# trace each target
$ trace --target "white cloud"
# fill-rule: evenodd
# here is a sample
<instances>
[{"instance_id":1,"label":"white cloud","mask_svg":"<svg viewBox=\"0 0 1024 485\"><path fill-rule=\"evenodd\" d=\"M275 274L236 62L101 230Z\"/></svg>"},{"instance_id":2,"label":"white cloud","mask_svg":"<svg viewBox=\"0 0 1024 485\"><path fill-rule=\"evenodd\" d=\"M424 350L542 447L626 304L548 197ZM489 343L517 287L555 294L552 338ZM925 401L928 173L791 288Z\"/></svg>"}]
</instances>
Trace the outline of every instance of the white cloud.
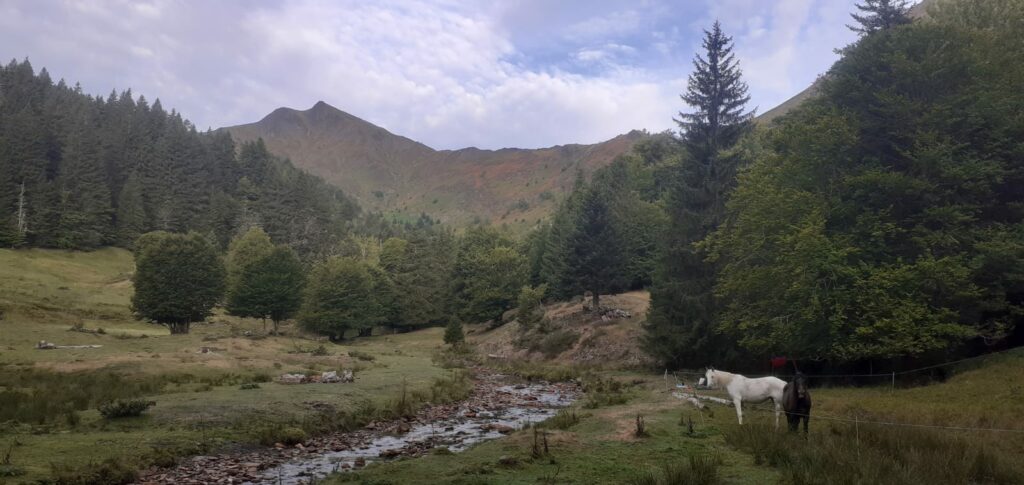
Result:
<instances>
[{"instance_id":1,"label":"white cloud","mask_svg":"<svg viewBox=\"0 0 1024 485\"><path fill-rule=\"evenodd\" d=\"M767 111L810 85L817 76L825 71L837 57L832 50L850 42L854 36L843 24L855 0L780 0L773 2L763 2L759 0L707 0L709 14L708 19L719 18L728 34L734 37L736 54L740 62L754 102L761 112ZM734 12L746 12L746 16L735 16Z\"/></svg>"},{"instance_id":2,"label":"white cloud","mask_svg":"<svg viewBox=\"0 0 1024 485\"><path fill-rule=\"evenodd\" d=\"M198 3L164 0L141 3L121 0L22 3L11 0L0 0L0 57L30 57L36 68L47 66L53 76L81 82L87 91L98 93L127 88L177 109L202 128L253 122L281 105L304 109L320 99L381 126L439 148L520 146L529 147L600 141L635 128L660 130L672 127L671 116L681 108L677 95L684 86L691 54L699 45L699 31L717 16L736 40L736 47L754 97L763 110L799 91L832 61L831 49L849 42L842 25L852 0L782 0L770 3L759 0L708 0L706 15L695 15L657 1L596 0L573 4L527 3L511 16L505 3L461 3L444 0L388 0L383 2L292 0L264 3L235 0Z\"/></svg>"}]
</instances>

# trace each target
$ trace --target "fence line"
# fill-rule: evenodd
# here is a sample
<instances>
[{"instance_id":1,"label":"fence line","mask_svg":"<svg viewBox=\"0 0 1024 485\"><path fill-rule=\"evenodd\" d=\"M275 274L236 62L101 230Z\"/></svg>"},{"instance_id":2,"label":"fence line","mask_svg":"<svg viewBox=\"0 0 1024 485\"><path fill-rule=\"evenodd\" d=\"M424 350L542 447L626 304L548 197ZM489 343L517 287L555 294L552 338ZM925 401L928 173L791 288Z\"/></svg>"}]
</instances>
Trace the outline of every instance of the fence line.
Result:
<instances>
[{"instance_id":1,"label":"fence line","mask_svg":"<svg viewBox=\"0 0 1024 485\"><path fill-rule=\"evenodd\" d=\"M803 413L790 412L789 414L801 416L806 416L810 418L859 424L874 424L878 425L936 429L952 431L995 432L1014 433L1024 433L1024 429L1006 428L985 428L953 426L929 425L925 424L884 421L871 421L858 418L852 418L826 413L803 414ZM775 415L775 408L769 408L764 404L751 404L743 407L744 412L751 411ZM722 398L715 398L711 396L703 396L692 393L678 393L680 396L691 397L721 404L732 407L731 403L726 404L721 402Z\"/></svg>"},{"instance_id":2,"label":"fence line","mask_svg":"<svg viewBox=\"0 0 1024 485\"><path fill-rule=\"evenodd\" d=\"M958 364L963 362L985 358L1021 349L1018 347L1008 349L942 363L901 371L892 371L884 373L854 374L806 374L806 377L813 379L822 378L841 378L864 377L884 377L893 378L897 376L909 374L926 370ZM699 372L681 371L677 371L672 374L690 375L704 377L705 373ZM794 377L790 374L779 374L772 377ZM769 375L751 375L745 377L769 377Z\"/></svg>"},{"instance_id":3,"label":"fence line","mask_svg":"<svg viewBox=\"0 0 1024 485\"><path fill-rule=\"evenodd\" d=\"M1024 433L1024 429L1006 428L984 428L953 426L930 425L924 424L881 421L871 421L854 418L842 417L834 415L821 416L817 414L806 414L792 412L788 413L812 418L860 424L872 424L888 426L895 426L937 429L955 431L998 432L1017 433ZM751 411L775 414L773 410L758 408L751 408Z\"/></svg>"}]
</instances>

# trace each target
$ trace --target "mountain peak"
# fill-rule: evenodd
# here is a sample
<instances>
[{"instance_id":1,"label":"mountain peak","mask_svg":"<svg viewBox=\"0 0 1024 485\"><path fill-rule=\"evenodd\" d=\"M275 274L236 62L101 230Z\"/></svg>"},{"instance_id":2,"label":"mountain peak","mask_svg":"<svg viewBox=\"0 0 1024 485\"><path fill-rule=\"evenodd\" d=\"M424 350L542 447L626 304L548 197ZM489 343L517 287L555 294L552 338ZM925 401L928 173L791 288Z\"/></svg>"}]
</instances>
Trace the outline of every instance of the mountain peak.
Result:
<instances>
[{"instance_id":1,"label":"mountain peak","mask_svg":"<svg viewBox=\"0 0 1024 485\"><path fill-rule=\"evenodd\" d=\"M591 173L627 151L644 133L634 131L594 145L571 144L539 149L510 149L493 150L471 149L437 151L331 106L321 100L305 111L279 108L259 122L226 128L239 141L263 139L272 153L289 158L297 166L321 176L361 202L367 209L381 211L394 216L417 216L424 211L454 224L467 224L475 219L528 227L557 207L557 194L566 192L572 185L577 169ZM525 210L520 202L528 201Z\"/></svg>"},{"instance_id":2,"label":"mountain peak","mask_svg":"<svg viewBox=\"0 0 1024 485\"><path fill-rule=\"evenodd\" d=\"M315 103L308 111L314 112L319 111L341 111L336 108L330 105L324 101L320 100Z\"/></svg>"}]
</instances>

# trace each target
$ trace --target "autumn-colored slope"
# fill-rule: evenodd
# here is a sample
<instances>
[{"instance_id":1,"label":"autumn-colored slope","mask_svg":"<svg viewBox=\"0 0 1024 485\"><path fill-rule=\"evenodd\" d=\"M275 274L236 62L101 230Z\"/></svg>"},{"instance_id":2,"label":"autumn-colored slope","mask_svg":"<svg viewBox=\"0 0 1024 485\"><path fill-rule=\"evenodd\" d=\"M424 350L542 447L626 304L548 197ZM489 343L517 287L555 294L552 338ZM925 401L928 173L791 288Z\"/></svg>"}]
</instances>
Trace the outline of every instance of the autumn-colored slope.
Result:
<instances>
[{"instance_id":1,"label":"autumn-colored slope","mask_svg":"<svg viewBox=\"0 0 1024 485\"><path fill-rule=\"evenodd\" d=\"M245 141L262 137L271 152L291 159L295 165L328 180L359 200L364 208L410 218L424 212L453 225L462 225L480 219L522 228L531 226L552 211L565 192L570 191L577 168L589 175L629 149L643 134L635 131L595 145L566 145L540 149L516 149L484 150L473 148L454 150L438 150L390 132L319 101L309 110L277 109L259 122L227 128L236 140Z\"/></svg>"}]
</instances>

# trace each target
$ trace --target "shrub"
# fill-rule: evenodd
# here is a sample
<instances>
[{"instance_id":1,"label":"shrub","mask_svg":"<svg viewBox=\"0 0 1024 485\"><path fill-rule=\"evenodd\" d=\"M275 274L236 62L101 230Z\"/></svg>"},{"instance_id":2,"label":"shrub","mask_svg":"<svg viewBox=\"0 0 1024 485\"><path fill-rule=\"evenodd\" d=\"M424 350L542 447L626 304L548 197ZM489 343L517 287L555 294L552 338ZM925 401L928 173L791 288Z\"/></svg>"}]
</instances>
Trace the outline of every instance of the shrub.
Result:
<instances>
[{"instance_id":1,"label":"shrub","mask_svg":"<svg viewBox=\"0 0 1024 485\"><path fill-rule=\"evenodd\" d=\"M759 424L727 427L723 432L727 444L753 455L755 464L766 464L780 469L786 483L820 483L824 477L837 484L882 483L915 485L921 483L1024 483L1024 466L1012 450L1005 451L991 447L985 437L955 434L943 431L897 427L830 423L828 432L814 433L811 445L796 435L779 436L770 425Z\"/></svg>"},{"instance_id":2,"label":"shrub","mask_svg":"<svg viewBox=\"0 0 1024 485\"><path fill-rule=\"evenodd\" d=\"M546 289L546 285L542 285L535 288L524 286L520 292L517 301L517 319L520 325L520 330L525 331L531 329L539 324L543 318L544 314L542 302Z\"/></svg>"},{"instance_id":3,"label":"shrub","mask_svg":"<svg viewBox=\"0 0 1024 485\"><path fill-rule=\"evenodd\" d=\"M583 408L592 409L607 406L623 404L629 401L630 397L626 384L618 380L602 378L590 375L583 378L583 388L586 393L586 399L583 404Z\"/></svg>"},{"instance_id":4,"label":"shrub","mask_svg":"<svg viewBox=\"0 0 1024 485\"><path fill-rule=\"evenodd\" d=\"M241 385L239 389L242 390L247 390L260 389L260 385L258 383L252 382L250 383L245 383Z\"/></svg>"},{"instance_id":5,"label":"shrub","mask_svg":"<svg viewBox=\"0 0 1024 485\"><path fill-rule=\"evenodd\" d=\"M348 352L349 356L357 359L363 361L374 361L376 357L368 353L356 350L352 350Z\"/></svg>"},{"instance_id":6,"label":"shrub","mask_svg":"<svg viewBox=\"0 0 1024 485\"><path fill-rule=\"evenodd\" d=\"M331 355L331 354L327 348L322 344L321 344L311 352L311 355L316 356L326 356Z\"/></svg>"},{"instance_id":7,"label":"shrub","mask_svg":"<svg viewBox=\"0 0 1024 485\"><path fill-rule=\"evenodd\" d=\"M460 346L465 342L465 338L461 320L457 317L453 316L448 323L446 327L443 339L445 343L453 346L454 347Z\"/></svg>"},{"instance_id":8,"label":"shrub","mask_svg":"<svg viewBox=\"0 0 1024 485\"><path fill-rule=\"evenodd\" d=\"M577 412L575 408L567 408L561 410L553 417L547 420L542 423L543 426L549 428L562 430L566 430L580 422L581 417Z\"/></svg>"},{"instance_id":9,"label":"shrub","mask_svg":"<svg viewBox=\"0 0 1024 485\"><path fill-rule=\"evenodd\" d=\"M466 372L456 370L450 376L446 377L435 378L430 389L431 394L430 398L432 403L449 403L461 400L469 396L473 388L473 383Z\"/></svg>"},{"instance_id":10,"label":"shrub","mask_svg":"<svg viewBox=\"0 0 1024 485\"><path fill-rule=\"evenodd\" d=\"M635 422L635 428L634 435L639 438L650 436L646 430L645 425L645 420L643 416L639 414L637 414Z\"/></svg>"},{"instance_id":11,"label":"shrub","mask_svg":"<svg viewBox=\"0 0 1024 485\"><path fill-rule=\"evenodd\" d=\"M272 381L272 376L266 373L260 373L254 374L252 378L252 382L257 383L266 383ZM280 364L278 364L275 368L280 368Z\"/></svg>"},{"instance_id":12,"label":"shrub","mask_svg":"<svg viewBox=\"0 0 1024 485\"><path fill-rule=\"evenodd\" d=\"M578 334L568 329L559 329L543 337L529 349L533 351L538 351L542 353L548 358L552 358L571 348L579 338Z\"/></svg>"},{"instance_id":13,"label":"shrub","mask_svg":"<svg viewBox=\"0 0 1024 485\"><path fill-rule=\"evenodd\" d=\"M24 469L13 465L7 464L0 464L0 478L9 477L15 477L20 476L25 474Z\"/></svg>"},{"instance_id":14,"label":"shrub","mask_svg":"<svg viewBox=\"0 0 1024 485\"><path fill-rule=\"evenodd\" d=\"M138 478L136 470L117 459L108 459L98 463L94 462L78 468L59 466L54 466L53 475L53 482L57 485L117 485L133 483Z\"/></svg>"},{"instance_id":15,"label":"shrub","mask_svg":"<svg viewBox=\"0 0 1024 485\"><path fill-rule=\"evenodd\" d=\"M298 427L275 424L275 425L264 427L258 430L255 437L257 442L266 446L272 446L279 443L289 446L302 443L306 441L307 435L306 431Z\"/></svg>"},{"instance_id":16,"label":"shrub","mask_svg":"<svg viewBox=\"0 0 1024 485\"><path fill-rule=\"evenodd\" d=\"M633 485L714 485L722 482L717 472L722 462L718 455L699 453L689 454L688 460L684 462L665 463L660 469L648 469L638 473L628 482Z\"/></svg>"},{"instance_id":17,"label":"shrub","mask_svg":"<svg viewBox=\"0 0 1024 485\"><path fill-rule=\"evenodd\" d=\"M106 403L100 405L98 409L101 415L107 419L113 419L127 417L135 417L139 416L146 410L156 404L154 401L148 401L141 399L128 399L124 400L118 400Z\"/></svg>"}]
</instances>

